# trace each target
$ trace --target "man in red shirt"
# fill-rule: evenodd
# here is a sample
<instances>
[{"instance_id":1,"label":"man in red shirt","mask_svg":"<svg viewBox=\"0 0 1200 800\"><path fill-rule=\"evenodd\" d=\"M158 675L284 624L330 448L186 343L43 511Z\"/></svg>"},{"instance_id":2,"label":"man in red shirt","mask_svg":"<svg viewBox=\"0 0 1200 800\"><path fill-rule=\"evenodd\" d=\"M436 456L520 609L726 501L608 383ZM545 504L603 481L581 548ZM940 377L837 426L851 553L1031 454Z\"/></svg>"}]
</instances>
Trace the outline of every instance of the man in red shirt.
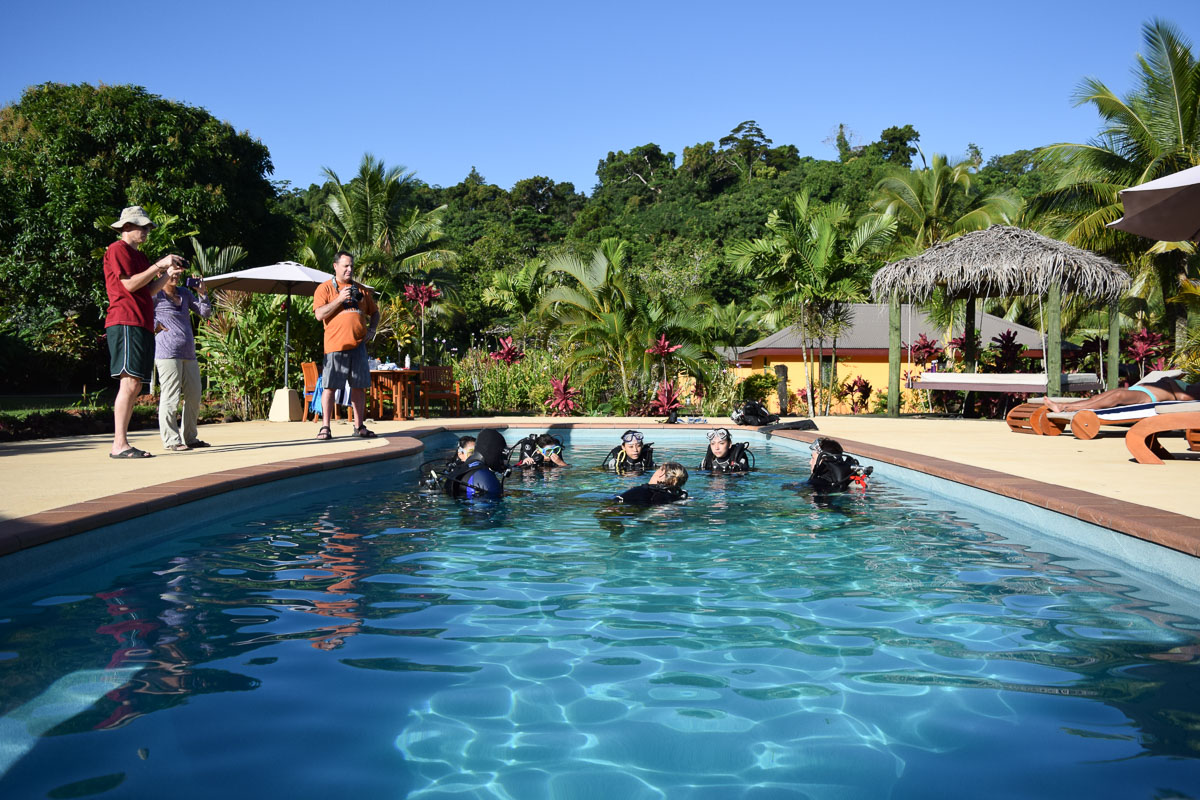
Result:
<instances>
[{"instance_id":1,"label":"man in red shirt","mask_svg":"<svg viewBox=\"0 0 1200 800\"><path fill-rule=\"evenodd\" d=\"M167 255L152 265L140 249L154 225L141 206L126 207L112 227L120 232L120 238L107 248L102 262L109 305L105 323L110 356L110 372L120 382L114 405L114 438L110 453L111 459L150 458L151 454L131 446L126 438L135 398L140 394L142 382L150 379L155 353L153 297L169 281L176 280L186 267L186 261L178 255Z\"/></svg>"},{"instance_id":2,"label":"man in red shirt","mask_svg":"<svg viewBox=\"0 0 1200 800\"><path fill-rule=\"evenodd\" d=\"M378 307L369 289L353 280L353 255L341 250L334 259L335 278L318 286L314 294L314 314L323 323L325 359L322 381L323 385L322 404L323 418L317 439L327 440L332 438L329 419L334 397L334 390L349 383L351 403L355 419L355 436L372 439L376 435L365 427L365 390L372 385L365 343L374 337L380 318Z\"/></svg>"}]
</instances>

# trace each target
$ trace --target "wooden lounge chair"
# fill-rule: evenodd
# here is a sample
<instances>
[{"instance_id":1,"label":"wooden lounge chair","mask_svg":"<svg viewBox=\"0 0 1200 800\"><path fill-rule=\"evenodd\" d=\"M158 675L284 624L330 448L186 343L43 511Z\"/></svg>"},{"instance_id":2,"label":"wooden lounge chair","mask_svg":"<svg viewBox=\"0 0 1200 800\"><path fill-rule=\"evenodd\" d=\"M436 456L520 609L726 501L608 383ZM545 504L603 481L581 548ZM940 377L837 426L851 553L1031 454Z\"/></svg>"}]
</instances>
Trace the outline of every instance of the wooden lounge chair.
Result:
<instances>
[{"instance_id":1,"label":"wooden lounge chair","mask_svg":"<svg viewBox=\"0 0 1200 800\"><path fill-rule=\"evenodd\" d=\"M1071 434L1077 439L1088 440L1096 438L1100 431L1101 426L1110 425L1128 426L1134 424L1140 420L1155 416L1159 409L1187 401L1165 401L1157 403L1144 403L1101 409L1070 412L1053 412L1046 408L1033 413L1035 429L1044 435L1056 436L1064 432L1069 424Z\"/></svg>"},{"instance_id":2,"label":"wooden lounge chair","mask_svg":"<svg viewBox=\"0 0 1200 800\"><path fill-rule=\"evenodd\" d=\"M1158 434L1168 431L1182 430L1191 451L1200 452L1200 402L1181 401L1179 402L1159 404L1155 414L1136 422L1126 434L1125 438L1127 449L1137 463L1144 464L1163 465L1163 459L1172 459L1171 454L1162 447L1158 440Z\"/></svg>"},{"instance_id":3,"label":"wooden lounge chair","mask_svg":"<svg viewBox=\"0 0 1200 800\"><path fill-rule=\"evenodd\" d=\"M451 367L445 366L437 367L421 367L421 384L420 389L422 401L423 416L429 418L429 400L440 400L445 401L448 411L452 403L455 417L460 415L460 396L459 383L453 379L453 371Z\"/></svg>"}]
</instances>

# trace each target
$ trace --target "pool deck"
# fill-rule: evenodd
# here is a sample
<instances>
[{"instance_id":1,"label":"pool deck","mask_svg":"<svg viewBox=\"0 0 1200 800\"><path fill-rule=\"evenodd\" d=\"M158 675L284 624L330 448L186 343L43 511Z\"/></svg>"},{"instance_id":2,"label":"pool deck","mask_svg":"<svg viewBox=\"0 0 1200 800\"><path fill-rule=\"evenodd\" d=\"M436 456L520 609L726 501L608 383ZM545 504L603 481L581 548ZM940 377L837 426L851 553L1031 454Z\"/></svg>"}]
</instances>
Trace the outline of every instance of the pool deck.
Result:
<instances>
[{"instance_id":1,"label":"pool deck","mask_svg":"<svg viewBox=\"0 0 1200 800\"><path fill-rule=\"evenodd\" d=\"M253 422L201 426L200 435L213 447L178 453L164 453L156 431L134 432L130 443L156 454L156 458L122 462L107 458L111 434L0 444L0 556L85 531L224 492L339 467L385 460L420 452L420 436L444 429L581 427L585 428L639 428L652 442L660 424L652 419L477 417L370 423L380 438L370 440L354 439L349 422L334 423L334 441L315 441L316 424ZM1200 557L1200 453L1188 452L1181 439L1163 440L1176 458L1159 467L1133 463L1124 445L1124 431L1105 432L1094 440L1014 434L1003 421L917 418L829 417L816 419L821 434L838 438L850 453L943 477L1024 501ZM671 431L727 425L728 419L712 418L710 425L672 426ZM772 434L808 442L816 433L788 431ZM705 439L698 429L695 456L699 458Z\"/></svg>"}]
</instances>

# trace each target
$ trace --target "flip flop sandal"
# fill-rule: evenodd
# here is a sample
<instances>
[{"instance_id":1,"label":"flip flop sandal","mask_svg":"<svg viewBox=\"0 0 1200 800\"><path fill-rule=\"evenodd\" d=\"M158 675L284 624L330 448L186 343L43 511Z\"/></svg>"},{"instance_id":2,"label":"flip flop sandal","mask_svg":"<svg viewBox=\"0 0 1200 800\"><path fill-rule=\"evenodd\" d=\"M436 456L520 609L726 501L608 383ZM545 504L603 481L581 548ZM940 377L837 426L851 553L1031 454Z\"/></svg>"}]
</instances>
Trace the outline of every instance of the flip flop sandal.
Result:
<instances>
[{"instance_id":1,"label":"flip flop sandal","mask_svg":"<svg viewBox=\"0 0 1200 800\"><path fill-rule=\"evenodd\" d=\"M329 426L322 426L319 430L316 439L325 441L333 439L331 430Z\"/></svg>"},{"instance_id":2,"label":"flip flop sandal","mask_svg":"<svg viewBox=\"0 0 1200 800\"><path fill-rule=\"evenodd\" d=\"M369 430L365 426L361 426L355 429L355 435L361 438L368 439L377 437L377 434Z\"/></svg>"},{"instance_id":3,"label":"flip flop sandal","mask_svg":"<svg viewBox=\"0 0 1200 800\"><path fill-rule=\"evenodd\" d=\"M113 459L135 459L150 458L154 455L131 446L120 453L116 454L109 453L109 457Z\"/></svg>"},{"instance_id":4,"label":"flip flop sandal","mask_svg":"<svg viewBox=\"0 0 1200 800\"><path fill-rule=\"evenodd\" d=\"M188 451L192 449L189 445L180 443L175 445L169 446L166 449L170 451L180 452L184 451Z\"/></svg>"},{"instance_id":5,"label":"flip flop sandal","mask_svg":"<svg viewBox=\"0 0 1200 800\"><path fill-rule=\"evenodd\" d=\"M210 444L201 440L195 440L197 441L186 442L187 446L191 448L206 448L211 446Z\"/></svg>"}]
</instances>

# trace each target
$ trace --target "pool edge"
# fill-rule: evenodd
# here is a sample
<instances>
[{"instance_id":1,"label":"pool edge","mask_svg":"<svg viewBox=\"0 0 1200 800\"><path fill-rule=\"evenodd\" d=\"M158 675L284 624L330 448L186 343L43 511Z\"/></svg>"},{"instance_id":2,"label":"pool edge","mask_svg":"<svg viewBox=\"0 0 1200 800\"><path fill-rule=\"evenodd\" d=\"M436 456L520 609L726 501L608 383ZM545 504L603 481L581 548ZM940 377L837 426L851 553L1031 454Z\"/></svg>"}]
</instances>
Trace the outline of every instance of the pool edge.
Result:
<instances>
[{"instance_id":1,"label":"pool edge","mask_svg":"<svg viewBox=\"0 0 1200 800\"><path fill-rule=\"evenodd\" d=\"M465 418L382 436L379 447L346 453L330 453L220 471L149 486L7 520L0 520L0 558L23 550L219 494L317 472L406 457L424 451L424 438L439 433L493 427L497 429L611 429L608 421L516 422L482 427L479 420ZM838 437L844 447L855 455L1019 501L1194 557L1200 557L1200 526L1195 518L1172 512L983 468ZM809 443L821 434L816 431L787 430L767 426L759 428L743 427L736 430L760 434L767 440L776 437ZM723 426L715 424L679 424L671 430L708 430Z\"/></svg>"}]
</instances>

